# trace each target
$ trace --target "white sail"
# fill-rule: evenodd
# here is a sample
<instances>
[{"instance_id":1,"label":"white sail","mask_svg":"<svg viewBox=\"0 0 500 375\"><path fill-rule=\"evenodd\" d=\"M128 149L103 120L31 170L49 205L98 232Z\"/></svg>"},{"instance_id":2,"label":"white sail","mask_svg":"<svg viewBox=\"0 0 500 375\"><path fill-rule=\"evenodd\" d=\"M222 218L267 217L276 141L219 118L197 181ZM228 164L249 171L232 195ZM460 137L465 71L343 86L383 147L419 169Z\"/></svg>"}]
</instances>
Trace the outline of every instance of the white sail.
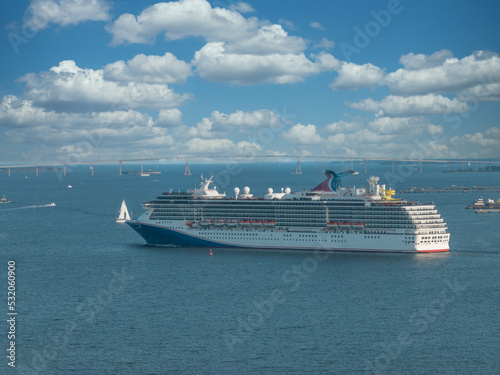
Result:
<instances>
[{"instance_id":1,"label":"white sail","mask_svg":"<svg viewBox=\"0 0 500 375\"><path fill-rule=\"evenodd\" d=\"M119 215L117 219L116 218L116 222L120 223L124 223L126 220L130 220L130 216L126 205L125 200L123 200L122 203L119 213Z\"/></svg>"}]
</instances>

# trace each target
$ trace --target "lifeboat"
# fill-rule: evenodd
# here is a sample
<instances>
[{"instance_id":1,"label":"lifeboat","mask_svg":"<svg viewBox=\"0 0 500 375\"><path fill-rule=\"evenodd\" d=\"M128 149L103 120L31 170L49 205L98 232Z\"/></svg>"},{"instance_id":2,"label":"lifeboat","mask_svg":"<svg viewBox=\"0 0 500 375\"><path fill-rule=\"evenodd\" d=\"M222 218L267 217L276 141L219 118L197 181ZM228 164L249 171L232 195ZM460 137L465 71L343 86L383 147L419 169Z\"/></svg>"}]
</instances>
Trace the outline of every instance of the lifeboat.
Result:
<instances>
[{"instance_id":1,"label":"lifeboat","mask_svg":"<svg viewBox=\"0 0 500 375\"><path fill-rule=\"evenodd\" d=\"M230 220L226 222L226 225L229 227L234 227L238 225L238 222L234 220Z\"/></svg>"},{"instance_id":2,"label":"lifeboat","mask_svg":"<svg viewBox=\"0 0 500 375\"><path fill-rule=\"evenodd\" d=\"M349 222L345 222L343 223L339 223L339 227L342 228L349 228L351 227L351 223Z\"/></svg>"},{"instance_id":3,"label":"lifeboat","mask_svg":"<svg viewBox=\"0 0 500 375\"><path fill-rule=\"evenodd\" d=\"M198 223L202 226L210 226L212 223L212 221L210 220L202 220Z\"/></svg>"},{"instance_id":4,"label":"lifeboat","mask_svg":"<svg viewBox=\"0 0 500 375\"><path fill-rule=\"evenodd\" d=\"M362 230L364 229L364 223L351 223L353 229L357 229Z\"/></svg>"},{"instance_id":5,"label":"lifeboat","mask_svg":"<svg viewBox=\"0 0 500 375\"><path fill-rule=\"evenodd\" d=\"M212 223L215 227L216 226L220 227L225 225L225 221L223 220L215 220L217 221L213 221Z\"/></svg>"},{"instance_id":6,"label":"lifeboat","mask_svg":"<svg viewBox=\"0 0 500 375\"><path fill-rule=\"evenodd\" d=\"M249 227L251 225L250 220L241 220L237 222L239 223L238 224L243 227Z\"/></svg>"},{"instance_id":7,"label":"lifeboat","mask_svg":"<svg viewBox=\"0 0 500 375\"><path fill-rule=\"evenodd\" d=\"M263 225L263 224L262 220L252 220L251 223L252 226L257 227L262 227Z\"/></svg>"},{"instance_id":8,"label":"lifeboat","mask_svg":"<svg viewBox=\"0 0 500 375\"><path fill-rule=\"evenodd\" d=\"M336 222L329 222L325 225L329 228L338 228L339 224Z\"/></svg>"},{"instance_id":9,"label":"lifeboat","mask_svg":"<svg viewBox=\"0 0 500 375\"><path fill-rule=\"evenodd\" d=\"M263 221L263 225L266 227L273 227L275 223L274 222L273 220L269 220L267 221Z\"/></svg>"}]
</instances>

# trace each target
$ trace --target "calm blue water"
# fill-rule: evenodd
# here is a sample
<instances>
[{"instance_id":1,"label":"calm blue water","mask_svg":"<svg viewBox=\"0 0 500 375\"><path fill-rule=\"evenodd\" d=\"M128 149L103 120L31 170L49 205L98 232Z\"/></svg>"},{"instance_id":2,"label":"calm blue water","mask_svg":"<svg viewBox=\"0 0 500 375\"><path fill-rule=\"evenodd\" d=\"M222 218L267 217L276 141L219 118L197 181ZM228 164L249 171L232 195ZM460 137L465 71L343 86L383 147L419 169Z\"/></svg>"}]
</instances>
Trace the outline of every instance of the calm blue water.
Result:
<instances>
[{"instance_id":1,"label":"calm blue water","mask_svg":"<svg viewBox=\"0 0 500 375\"><path fill-rule=\"evenodd\" d=\"M142 211L139 204L171 189L193 188L198 185L200 175L216 174L219 190L232 194L233 187L249 185L253 194L263 196L268 187L310 188L322 181L325 166L335 170L347 169L349 164L303 163L304 175L292 175L294 163L276 164L194 165L190 168L197 176L183 176L184 165L161 165L162 174L145 178L130 175L118 176L118 166L97 166L94 178L87 167L76 168L61 181L54 172L30 173L0 174L0 192L14 202L0 207L0 290L7 291L7 261L16 260L17 280L16 370L9 367L5 355L0 361L0 373L25 374L410 374L500 374L500 214L479 215L463 208L479 197L500 199L500 193L410 194L407 199L436 203L451 232L451 251L446 254L334 254L321 258L305 253L279 253L214 249L211 258L206 249L178 249L145 246L143 240L130 228L113 222L123 198L136 218ZM441 173L445 166L433 166L403 178L397 174L388 185L400 189L409 187L484 186L500 186L500 173ZM3 298L0 348L8 349L7 301ZM366 186L362 165L355 165L361 174L344 180L345 185ZM392 166L369 166L369 174L383 175L392 172ZM54 201L57 207L42 207Z\"/></svg>"}]
</instances>

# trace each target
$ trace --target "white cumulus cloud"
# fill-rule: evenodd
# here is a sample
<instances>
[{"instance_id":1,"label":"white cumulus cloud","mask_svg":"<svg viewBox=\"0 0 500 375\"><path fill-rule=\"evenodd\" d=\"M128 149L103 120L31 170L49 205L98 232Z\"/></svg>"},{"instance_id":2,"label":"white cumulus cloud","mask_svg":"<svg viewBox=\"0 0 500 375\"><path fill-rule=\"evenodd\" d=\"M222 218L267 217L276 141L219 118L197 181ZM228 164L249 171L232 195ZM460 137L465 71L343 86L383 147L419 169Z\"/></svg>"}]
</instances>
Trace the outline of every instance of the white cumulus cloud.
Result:
<instances>
[{"instance_id":1,"label":"white cumulus cloud","mask_svg":"<svg viewBox=\"0 0 500 375\"><path fill-rule=\"evenodd\" d=\"M230 53L235 53L257 55L280 54L293 54L301 52L307 48L307 43L302 37L291 36L283 29L281 25L274 24L272 25L265 25L260 28L256 34L240 40L225 44L225 49Z\"/></svg>"},{"instance_id":2,"label":"white cumulus cloud","mask_svg":"<svg viewBox=\"0 0 500 375\"><path fill-rule=\"evenodd\" d=\"M469 108L467 104L456 99L450 99L441 95L431 94L421 95L405 97L401 96L389 95L380 101L376 101L370 98L354 103L345 103L350 107L359 110L373 112L378 116L402 117L440 114L460 112L466 112Z\"/></svg>"},{"instance_id":3,"label":"white cumulus cloud","mask_svg":"<svg viewBox=\"0 0 500 375\"><path fill-rule=\"evenodd\" d=\"M209 139L193 138L186 142L187 152L191 153L212 154L250 154L262 150L261 146L257 144L246 141L243 141L235 143L231 140L222 138L223 139Z\"/></svg>"},{"instance_id":4,"label":"white cumulus cloud","mask_svg":"<svg viewBox=\"0 0 500 375\"><path fill-rule=\"evenodd\" d=\"M450 57L445 53L431 63L425 57L417 61L413 58L406 56L403 60L404 64L411 66L412 70L404 69L400 69L395 72L387 74L384 81L392 93L396 94L409 95L443 92L453 93L480 85L496 83L500 82L500 56L495 53L484 51L476 51L472 55L459 59ZM420 69L415 70L418 66Z\"/></svg>"},{"instance_id":5,"label":"white cumulus cloud","mask_svg":"<svg viewBox=\"0 0 500 375\"><path fill-rule=\"evenodd\" d=\"M61 120L53 110L48 112L41 108L33 107L31 101L27 100L23 100L13 95L6 95L3 99L0 105L0 126L12 128L20 127L21 128L30 126L33 124L48 124L53 123L56 121L60 122Z\"/></svg>"},{"instance_id":6,"label":"white cumulus cloud","mask_svg":"<svg viewBox=\"0 0 500 375\"><path fill-rule=\"evenodd\" d=\"M458 100L469 103L473 106L477 105L478 102L495 101L500 101L500 82L498 83L486 83L482 84L460 91L457 96Z\"/></svg>"},{"instance_id":7,"label":"white cumulus cloud","mask_svg":"<svg viewBox=\"0 0 500 375\"><path fill-rule=\"evenodd\" d=\"M480 132L477 132L473 134L465 134L460 136L456 136L450 139L450 143L454 148L458 155L471 155L471 157L486 157L497 158L499 154L498 150L498 146L500 143L500 127L489 127L484 133Z\"/></svg>"},{"instance_id":8,"label":"white cumulus cloud","mask_svg":"<svg viewBox=\"0 0 500 375\"><path fill-rule=\"evenodd\" d=\"M124 14L107 27L113 38L112 44L133 43L152 43L158 34L163 33L168 41L189 37L202 37L207 43L196 52L190 64L201 77L207 80L242 85L265 83L283 84L301 82L307 76L326 71L330 71L339 66L340 62L331 55L323 52L315 55L306 56L304 52L308 47L308 42L301 37L289 35L280 24L270 24L255 17L247 18L240 13L254 11L247 3L238 3L228 8L215 7L205 0L180 0L167 2L157 3L145 9L138 15ZM116 73L111 76L116 79L122 71L131 70L131 60L127 63L117 62L108 67L111 72L116 69ZM325 48L331 48L334 44L324 39Z\"/></svg>"},{"instance_id":9,"label":"white cumulus cloud","mask_svg":"<svg viewBox=\"0 0 500 375\"><path fill-rule=\"evenodd\" d=\"M388 117L382 117L371 120L364 118L357 118L351 121L341 121L329 124L326 129L329 133L323 147L342 155L359 155L367 157L401 157L405 158L416 157L432 158L437 157L457 157L452 152L443 126L433 124L427 117L415 116L394 118Z\"/></svg>"},{"instance_id":10,"label":"white cumulus cloud","mask_svg":"<svg viewBox=\"0 0 500 375\"><path fill-rule=\"evenodd\" d=\"M399 117L395 118L387 117L379 117L370 122L369 127L372 130L380 134L392 134L417 135L426 132L429 134L438 134L443 131L442 127L433 125L426 117Z\"/></svg>"},{"instance_id":11,"label":"white cumulus cloud","mask_svg":"<svg viewBox=\"0 0 500 375\"><path fill-rule=\"evenodd\" d=\"M168 52L161 56L157 56L153 55L147 56L143 54L139 54L126 62L122 60L106 65L103 70L103 78L107 80L118 81L157 83L172 84L181 84L185 82L188 77L192 75L192 72L190 64L178 59L172 54Z\"/></svg>"},{"instance_id":12,"label":"white cumulus cloud","mask_svg":"<svg viewBox=\"0 0 500 375\"><path fill-rule=\"evenodd\" d=\"M313 61L309 60L303 53L291 54L280 54L276 53L265 55L259 55L231 53L226 50L225 43L220 43L208 43L200 50L196 52L193 61L198 73L201 77L210 81L229 82L233 84L246 85L258 83L275 83L279 84L294 83L303 81L305 76L317 74L323 71L332 71L338 64L338 60L328 53L322 53L313 57Z\"/></svg>"},{"instance_id":13,"label":"white cumulus cloud","mask_svg":"<svg viewBox=\"0 0 500 375\"><path fill-rule=\"evenodd\" d=\"M61 62L58 66L51 68L50 71L37 74L31 73L26 75L19 80L25 83L25 95L27 99L32 100L34 104L66 112L72 112L103 111L112 109L163 108L170 108L177 107L191 96L187 94L179 95L164 84L159 84L136 82L129 82L121 83L104 80L103 70L98 70L79 68L73 60L67 60Z\"/></svg>"},{"instance_id":14,"label":"white cumulus cloud","mask_svg":"<svg viewBox=\"0 0 500 375\"><path fill-rule=\"evenodd\" d=\"M282 133L283 138L295 144L300 144L304 145L311 144L319 144L323 142L323 140L317 132L316 126L312 124L304 125L299 123L290 128L289 130Z\"/></svg>"},{"instance_id":15,"label":"white cumulus cloud","mask_svg":"<svg viewBox=\"0 0 500 375\"><path fill-rule=\"evenodd\" d=\"M165 147L172 147L175 143L174 137L168 133L168 129L155 124L150 115L133 110L125 110L78 113L58 112L33 106L32 101L20 99L11 95L4 97L0 105L0 127L6 128L4 141L10 144L21 145L35 145L42 156L47 154L50 161L56 158L63 161L78 161L85 160L91 157L97 158L122 156L133 157L140 154L144 155L144 148L153 153L166 152Z\"/></svg>"},{"instance_id":16,"label":"white cumulus cloud","mask_svg":"<svg viewBox=\"0 0 500 375\"><path fill-rule=\"evenodd\" d=\"M205 117L194 126L190 127L186 126L181 127L175 130L176 134L179 138L183 138L196 137L205 139L208 138L236 138L240 135L247 135L252 134L255 130L267 127L273 131L279 129L283 126L280 121L279 115L269 110L262 109L249 112L238 110L232 113L228 114L218 111L213 111L209 117Z\"/></svg>"},{"instance_id":17,"label":"white cumulus cloud","mask_svg":"<svg viewBox=\"0 0 500 375\"><path fill-rule=\"evenodd\" d=\"M477 51L472 54L461 59L455 58L449 50L441 50L429 55L410 53L401 57L400 61L405 67L386 74L384 70L369 63L362 65L342 62L336 69L339 75L330 86L335 90L349 90L378 85L387 87L394 96L422 96L441 93L456 94L460 101L495 101L500 100L500 56L494 52L484 51Z\"/></svg>"},{"instance_id":18,"label":"white cumulus cloud","mask_svg":"<svg viewBox=\"0 0 500 375\"><path fill-rule=\"evenodd\" d=\"M366 151L373 148L377 149L378 148L382 149L384 145L386 146L391 144L396 136L392 135L382 135L370 129L364 129L351 133L340 133L327 137L327 142L328 146L347 147L354 150L359 149ZM363 156L368 153L363 152Z\"/></svg>"},{"instance_id":19,"label":"white cumulus cloud","mask_svg":"<svg viewBox=\"0 0 500 375\"><path fill-rule=\"evenodd\" d=\"M182 124L181 117L182 119L182 113L179 109L175 108L171 108L173 109L160 109L157 121L154 123L158 126L163 126L167 127L172 126L178 126Z\"/></svg>"},{"instance_id":20,"label":"white cumulus cloud","mask_svg":"<svg viewBox=\"0 0 500 375\"><path fill-rule=\"evenodd\" d=\"M240 133L247 133L251 130L264 127L275 128L281 127L280 116L272 111L262 109L249 112L238 110L230 114L226 114L215 110L211 115L210 118L216 128L228 131L237 129Z\"/></svg>"},{"instance_id":21,"label":"white cumulus cloud","mask_svg":"<svg viewBox=\"0 0 500 375\"><path fill-rule=\"evenodd\" d=\"M327 124L325 128L328 133L339 133L350 132L363 129L367 126L366 121L346 121L342 120L342 121L335 122L328 124Z\"/></svg>"},{"instance_id":22,"label":"white cumulus cloud","mask_svg":"<svg viewBox=\"0 0 500 375\"><path fill-rule=\"evenodd\" d=\"M107 29L113 36L112 44L133 43L152 43L158 33L164 33L166 39L171 40L179 39L190 36L202 37L209 41L218 40L237 40L258 28L259 22L256 18L245 18L237 10L221 8L213 8L207 0L178 0L180 1L163 2L157 3L145 9L137 16L130 14L124 14L118 17Z\"/></svg>"},{"instance_id":23,"label":"white cumulus cloud","mask_svg":"<svg viewBox=\"0 0 500 375\"><path fill-rule=\"evenodd\" d=\"M107 21L110 17L109 13L110 9L110 5L107 1L101 0L32 0L26 12L26 17L25 26L32 30L37 31L45 28L52 23L64 26L77 24L86 21Z\"/></svg>"},{"instance_id":24,"label":"white cumulus cloud","mask_svg":"<svg viewBox=\"0 0 500 375\"><path fill-rule=\"evenodd\" d=\"M369 63L363 65L359 65L352 63L347 63L343 62L337 70L339 76L331 83L330 87L334 90L347 90L358 89L362 87L368 87L381 84L384 77L384 70Z\"/></svg>"},{"instance_id":25,"label":"white cumulus cloud","mask_svg":"<svg viewBox=\"0 0 500 375\"><path fill-rule=\"evenodd\" d=\"M431 55L418 54L410 53L401 57L399 61L407 70L418 70L430 68L442 65L447 60L453 58L453 55L451 51L443 49L434 53Z\"/></svg>"}]
</instances>

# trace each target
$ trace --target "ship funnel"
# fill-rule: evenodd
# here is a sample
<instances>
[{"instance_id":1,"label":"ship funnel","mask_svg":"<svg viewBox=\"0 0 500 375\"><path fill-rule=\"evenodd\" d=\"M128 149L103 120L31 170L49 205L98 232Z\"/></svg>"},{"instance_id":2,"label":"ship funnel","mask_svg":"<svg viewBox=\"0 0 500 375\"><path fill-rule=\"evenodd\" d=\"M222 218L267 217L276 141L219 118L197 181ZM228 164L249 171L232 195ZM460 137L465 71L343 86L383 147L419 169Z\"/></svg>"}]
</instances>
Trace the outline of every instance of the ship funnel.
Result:
<instances>
[{"instance_id":1,"label":"ship funnel","mask_svg":"<svg viewBox=\"0 0 500 375\"><path fill-rule=\"evenodd\" d=\"M335 191L341 187L341 178L351 175L356 174L356 172L352 170L348 170L342 171L337 173L331 170L325 170L325 174L327 175L327 179L317 186L311 190L316 191Z\"/></svg>"}]
</instances>

